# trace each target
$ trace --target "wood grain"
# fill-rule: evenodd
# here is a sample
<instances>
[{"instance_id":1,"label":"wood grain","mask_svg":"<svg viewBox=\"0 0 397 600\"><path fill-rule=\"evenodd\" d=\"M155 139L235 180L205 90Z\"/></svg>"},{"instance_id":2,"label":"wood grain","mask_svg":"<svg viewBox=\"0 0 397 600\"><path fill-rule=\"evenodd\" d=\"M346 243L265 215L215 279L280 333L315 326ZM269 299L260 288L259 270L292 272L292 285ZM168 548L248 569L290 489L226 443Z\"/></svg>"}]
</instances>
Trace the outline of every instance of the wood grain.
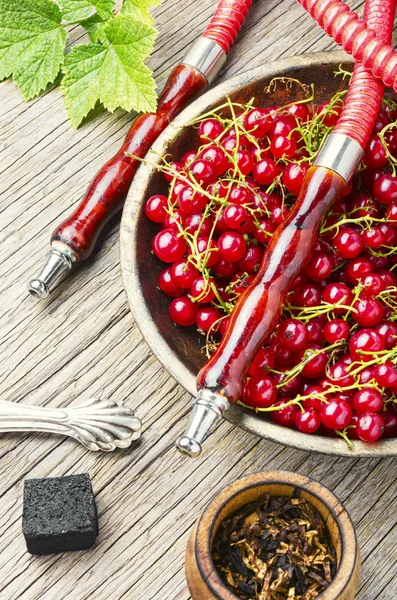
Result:
<instances>
[{"instance_id":1,"label":"wood grain","mask_svg":"<svg viewBox=\"0 0 397 600\"><path fill-rule=\"evenodd\" d=\"M200 511L220 487L245 473L272 468L291 469L316 478L330 487L347 506L357 529L363 564L358 600L393 600L397 591L397 519L395 515L397 466L392 459L351 459L319 456L264 442L223 422L211 435L211 451L194 463L176 454L172 446L176 436L182 431L189 408L189 396L172 380L148 350L129 314L119 271L117 222L109 229L96 255L55 292L50 302L37 303L27 296L26 283L42 264L53 227L67 216L100 165L118 149L132 116L121 111L102 113L75 132L67 121L59 90L53 90L25 105L12 81L0 83L0 231L0 390L2 399L58 406L89 396L110 397L132 406L144 423L144 439L129 450L109 455L90 454L72 441L40 435L5 436L0 439L0 598L6 600L70 599L77 600L189 600L182 564L189 531ZM32 557L26 553L21 528L23 478L72 474L86 471L91 475L98 502L101 531L94 550L61 556ZM221 80L282 56L335 48L294 0L264 0L256 3L222 73ZM213 1L166 0L155 12L159 34L150 62L160 88L167 74L211 17ZM72 31L72 41L83 39L80 29ZM362 2L351 2L351 7L362 9ZM228 459L230 446L235 453Z\"/></svg>"}]
</instances>

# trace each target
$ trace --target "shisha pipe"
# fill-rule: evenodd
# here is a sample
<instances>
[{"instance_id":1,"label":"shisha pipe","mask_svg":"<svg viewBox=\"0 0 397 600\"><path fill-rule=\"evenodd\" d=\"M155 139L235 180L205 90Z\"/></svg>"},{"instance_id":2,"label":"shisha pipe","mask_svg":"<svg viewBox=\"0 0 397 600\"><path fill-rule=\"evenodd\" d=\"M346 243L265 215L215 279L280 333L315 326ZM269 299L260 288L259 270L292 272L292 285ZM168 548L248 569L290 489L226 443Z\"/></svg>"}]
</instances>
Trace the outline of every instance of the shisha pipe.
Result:
<instances>
[{"instance_id":1,"label":"shisha pipe","mask_svg":"<svg viewBox=\"0 0 397 600\"><path fill-rule=\"evenodd\" d=\"M197 379L197 395L193 403L191 418L185 433L176 442L176 447L183 453L193 457L200 455L203 442L210 428L230 405L235 404L240 396L244 378L256 353L274 330L279 320L283 303L292 283L304 267L314 249L322 217L327 213L346 188L360 162L382 102L383 87L365 67L356 65L343 111L332 134L328 135L312 166L306 173L301 190L294 207L286 220L275 232L265 252L260 270L254 281L240 297L231 315L229 326L218 348L199 373ZM388 43L391 39L396 0L366 0L364 19L370 28L379 32L379 43ZM313 4L318 5L341 4L334 0L321 0Z\"/></svg>"},{"instance_id":2,"label":"shisha pipe","mask_svg":"<svg viewBox=\"0 0 397 600\"><path fill-rule=\"evenodd\" d=\"M31 295L39 299L46 298L55 287L68 276L75 264L85 260L91 255L99 235L110 218L121 209L133 178L140 163L139 158L143 158L155 140L170 122L190 101L207 90L226 60L227 54L235 40L252 4L252 0L220 0L213 17L204 32L191 47L180 64L173 69L159 98L157 112L138 116L131 127L120 150L100 169L89 186L82 200L70 217L61 223L52 234L49 254L44 267L38 277L30 281L28 288Z\"/></svg>"}]
</instances>

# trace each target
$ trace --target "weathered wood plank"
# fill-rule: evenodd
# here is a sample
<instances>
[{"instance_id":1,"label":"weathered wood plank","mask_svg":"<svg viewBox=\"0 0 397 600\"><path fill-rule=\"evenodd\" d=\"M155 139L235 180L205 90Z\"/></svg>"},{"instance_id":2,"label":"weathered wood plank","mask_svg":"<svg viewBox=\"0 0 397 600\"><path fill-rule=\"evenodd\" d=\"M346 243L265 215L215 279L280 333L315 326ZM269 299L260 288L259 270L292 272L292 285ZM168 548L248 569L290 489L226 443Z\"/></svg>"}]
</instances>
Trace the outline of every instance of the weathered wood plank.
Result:
<instances>
[{"instance_id":1,"label":"weathered wood plank","mask_svg":"<svg viewBox=\"0 0 397 600\"><path fill-rule=\"evenodd\" d=\"M25 283L41 266L51 230L69 212L100 165L117 149L133 117L121 111L101 114L75 132L68 123L59 90L53 90L25 105L12 81L0 84L1 117L0 122L0 192L0 273L0 393L3 398L35 404L67 405L77 397L110 396L133 407L144 421L144 438L128 451L109 455L90 454L71 441L41 436L4 436L0 441L0 598L35 600L41 598L163 600L189 600L184 577L183 556L189 529L216 489L249 471L272 468L292 469L313 476L335 490L350 511L356 524L365 566L358 600L394 599L397 580L393 567L396 562L395 478L397 473L393 460L345 460L298 452L260 441L224 423L211 434L210 451L195 463L176 455L171 443L182 429L188 409L188 397L152 357L128 311L119 274L117 223L110 228L97 254L45 303L37 304L26 296ZM25 477L60 475L86 471L91 474L98 501L101 529L97 547L84 553L44 557L30 557L25 550L21 532L22 484ZM335 47L294 0L256 2L221 75L220 80L286 55L322 50ZM211 16L214 4L208 0L166 0L155 12L159 34L150 63L160 88L170 69L181 57ZM81 30L73 28L70 41L75 43L83 39ZM362 11L362 1L350 4Z\"/></svg>"}]
</instances>

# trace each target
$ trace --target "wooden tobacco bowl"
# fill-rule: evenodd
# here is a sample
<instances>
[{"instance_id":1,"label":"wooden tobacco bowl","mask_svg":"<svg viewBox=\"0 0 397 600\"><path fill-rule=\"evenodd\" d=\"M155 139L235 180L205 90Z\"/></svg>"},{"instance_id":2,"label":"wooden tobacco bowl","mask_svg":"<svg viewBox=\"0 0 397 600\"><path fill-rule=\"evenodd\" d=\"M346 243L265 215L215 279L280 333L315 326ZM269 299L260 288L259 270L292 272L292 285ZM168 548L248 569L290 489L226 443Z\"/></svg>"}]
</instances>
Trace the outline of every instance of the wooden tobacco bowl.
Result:
<instances>
[{"instance_id":1,"label":"wooden tobacco bowl","mask_svg":"<svg viewBox=\"0 0 397 600\"><path fill-rule=\"evenodd\" d=\"M321 515L328 530L331 542L336 551L337 569L334 579L325 591L318 596L318 600L353 600L358 587L361 567L358 544L351 519L342 504L327 488L305 476L285 471L255 473L242 478L222 489L209 503L191 531L187 547L185 561L187 581L192 600L238 600L237 596L224 584L215 568L211 553L211 546L218 528L223 520L244 505L253 502L265 493L277 496L300 497L311 503Z\"/></svg>"}]
</instances>

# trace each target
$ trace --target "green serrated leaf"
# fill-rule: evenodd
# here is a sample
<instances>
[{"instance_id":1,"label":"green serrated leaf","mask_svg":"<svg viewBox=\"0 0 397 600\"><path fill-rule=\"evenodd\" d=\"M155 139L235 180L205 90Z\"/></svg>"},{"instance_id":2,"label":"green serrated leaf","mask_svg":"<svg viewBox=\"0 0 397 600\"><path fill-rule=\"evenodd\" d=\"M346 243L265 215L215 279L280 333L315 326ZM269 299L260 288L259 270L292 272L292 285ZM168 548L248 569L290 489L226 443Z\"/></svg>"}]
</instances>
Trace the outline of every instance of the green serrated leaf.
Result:
<instances>
[{"instance_id":1,"label":"green serrated leaf","mask_svg":"<svg viewBox=\"0 0 397 600\"><path fill-rule=\"evenodd\" d=\"M149 25L154 25L154 20L152 16L149 11L149 7L161 5L161 0L125 0L121 10L121 14L132 17L133 18Z\"/></svg>"},{"instance_id":2,"label":"green serrated leaf","mask_svg":"<svg viewBox=\"0 0 397 600\"><path fill-rule=\"evenodd\" d=\"M95 43L74 47L66 58L64 68L65 75L61 87L69 117L76 128L99 100L108 110L113 111L119 107L129 111L133 110L146 112L155 110L156 104L155 84L150 71L144 62L152 50L156 32L152 27L124 15L117 15L103 25L100 31L100 39L104 44Z\"/></svg>"},{"instance_id":3,"label":"green serrated leaf","mask_svg":"<svg viewBox=\"0 0 397 600\"><path fill-rule=\"evenodd\" d=\"M100 44L89 44L74 47L65 59L64 67L65 75L61 83L61 90L65 98L65 104L68 114L73 126L77 128L80 123L95 106L99 98L100 93L99 86L99 73L105 59L107 51L106 47Z\"/></svg>"},{"instance_id":4,"label":"green serrated leaf","mask_svg":"<svg viewBox=\"0 0 397 600\"><path fill-rule=\"evenodd\" d=\"M91 17L81 22L81 24L87 32L89 36L91 41L96 43L99 38L101 29L102 29L105 23L96 13Z\"/></svg>"},{"instance_id":5,"label":"green serrated leaf","mask_svg":"<svg viewBox=\"0 0 397 600\"><path fill-rule=\"evenodd\" d=\"M57 75L64 58L64 52L67 34L61 25L61 13L57 5L49 0L0 0L0 80L12 75L20 89L24 99L28 100L39 94Z\"/></svg>"},{"instance_id":6,"label":"green serrated leaf","mask_svg":"<svg viewBox=\"0 0 397 600\"><path fill-rule=\"evenodd\" d=\"M106 20L112 17L115 4L114 0L58 0L58 2L61 7L64 20L71 22L81 22L92 17L95 14L99 16L102 20Z\"/></svg>"}]
</instances>

